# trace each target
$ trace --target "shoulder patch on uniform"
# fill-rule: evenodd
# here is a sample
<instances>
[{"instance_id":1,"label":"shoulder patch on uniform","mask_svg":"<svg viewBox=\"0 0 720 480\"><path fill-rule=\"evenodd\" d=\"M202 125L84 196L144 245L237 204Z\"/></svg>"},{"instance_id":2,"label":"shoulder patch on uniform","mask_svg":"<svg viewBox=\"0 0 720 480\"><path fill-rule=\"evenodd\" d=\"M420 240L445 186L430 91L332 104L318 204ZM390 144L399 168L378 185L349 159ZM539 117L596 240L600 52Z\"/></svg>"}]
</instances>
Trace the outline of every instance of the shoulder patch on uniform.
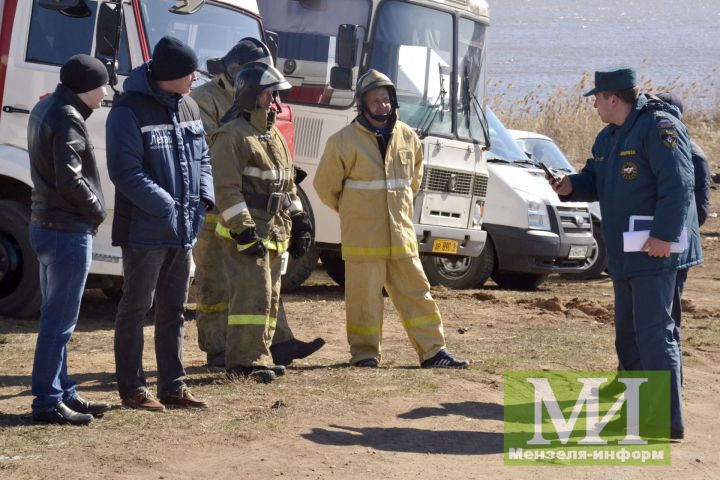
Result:
<instances>
[{"instance_id":1,"label":"shoulder patch on uniform","mask_svg":"<svg viewBox=\"0 0 720 480\"><path fill-rule=\"evenodd\" d=\"M623 178L627 180L631 180L635 179L638 175L638 169L637 165L633 162L628 161L623 164L621 171Z\"/></svg>"},{"instance_id":2,"label":"shoulder patch on uniform","mask_svg":"<svg viewBox=\"0 0 720 480\"><path fill-rule=\"evenodd\" d=\"M637 155L637 151L633 149L628 149L630 150L625 150L620 152L620 157L629 156Z\"/></svg>"},{"instance_id":3,"label":"shoulder patch on uniform","mask_svg":"<svg viewBox=\"0 0 720 480\"><path fill-rule=\"evenodd\" d=\"M660 131L660 135L662 142L664 146L670 149L674 149L677 145L677 133L675 129L665 129Z\"/></svg>"}]
</instances>

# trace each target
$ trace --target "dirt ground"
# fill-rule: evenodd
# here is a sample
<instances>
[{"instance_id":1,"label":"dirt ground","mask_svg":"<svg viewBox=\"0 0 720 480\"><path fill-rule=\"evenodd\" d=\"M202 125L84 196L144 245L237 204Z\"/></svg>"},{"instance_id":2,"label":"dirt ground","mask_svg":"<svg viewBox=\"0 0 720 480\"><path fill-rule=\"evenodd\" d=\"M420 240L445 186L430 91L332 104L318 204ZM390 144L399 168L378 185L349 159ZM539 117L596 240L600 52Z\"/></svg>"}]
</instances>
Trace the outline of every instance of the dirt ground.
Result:
<instances>
[{"instance_id":1,"label":"dirt ground","mask_svg":"<svg viewBox=\"0 0 720 480\"><path fill-rule=\"evenodd\" d=\"M348 350L345 339L343 292L319 269L300 291L284 296L289 319L299 339L323 336L328 344L319 353L297 364L281 379L270 386L226 379L222 371L205 367L204 354L198 349L192 302L189 306L185 347L188 382L195 394L212 405L204 412L170 411L160 414L120 409L114 383L113 336L114 304L97 291L86 292L78 327L70 342L69 369L85 397L119 405L102 419L82 428L34 425L29 419L30 379L37 321L0 318L0 478L17 479L72 478L154 479L309 478L653 479L657 478L720 479L719 433L720 363L720 222L716 214L720 193L713 191L713 215L702 230L706 264L692 269L685 296L684 339L686 440L671 445L671 467L511 467L503 465L503 371L527 369L614 369L615 361L613 342L612 285L608 277L584 283L553 276L535 292L502 291L491 282L481 290L454 291L441 288L432 289L444 317L448 345L453 352L474 362L467 371L422 371L388 299L386 306L383 368L371 371L347 368ZM145 367L154 386L155 367L151 322L146 325Z\"/></svg>"}]
</instances>

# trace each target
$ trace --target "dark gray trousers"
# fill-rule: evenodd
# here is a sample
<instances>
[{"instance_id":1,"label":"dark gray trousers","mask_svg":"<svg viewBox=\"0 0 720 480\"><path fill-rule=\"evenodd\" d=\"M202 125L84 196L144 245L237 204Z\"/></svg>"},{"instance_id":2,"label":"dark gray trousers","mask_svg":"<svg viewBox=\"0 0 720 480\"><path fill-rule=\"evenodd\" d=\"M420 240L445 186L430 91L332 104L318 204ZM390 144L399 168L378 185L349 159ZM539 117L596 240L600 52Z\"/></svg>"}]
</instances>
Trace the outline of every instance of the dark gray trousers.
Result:
<instances>
[{"instance_id":1,"label":"dark gray trousers","mask_svg":"<svg viewBox=\"0 0 720 480\"><path fill-rule=\"evenodd\" d=\"M158 396L162 397L184 386L185 371L183 365L184 307L187 299L192 250L176 248L148 248L122 247L124 277L123 294L119 303L115 324L114 344L118 389L121 399L148 388L142 364L142 358L144 343L143 324L155 298L155 330L154 335L158 377Z\"/></svg>"}]
</instances>

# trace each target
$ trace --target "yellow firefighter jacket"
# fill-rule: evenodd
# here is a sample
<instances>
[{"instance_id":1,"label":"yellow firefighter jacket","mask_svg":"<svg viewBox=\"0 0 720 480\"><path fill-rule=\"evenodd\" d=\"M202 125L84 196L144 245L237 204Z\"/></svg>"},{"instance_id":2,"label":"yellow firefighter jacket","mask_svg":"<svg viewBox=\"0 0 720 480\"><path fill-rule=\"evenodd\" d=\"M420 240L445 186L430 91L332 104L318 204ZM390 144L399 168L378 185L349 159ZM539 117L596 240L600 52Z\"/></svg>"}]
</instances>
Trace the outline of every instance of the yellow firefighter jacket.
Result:
<instances>
[{"instance_id":1,"label":"yellow firefighter jacket","mask_svg":"<svg viewBox=\"0 0 720 480\"><path fill-rule=\"evenodd\" d=\"M216 232L222 237L230 238L230 231L239 234L248 228L254 228L268 248L277 250L281 253L287 249L291 231L291 217L302 212L302 205L296 194L293 165L288 147L278 130L273 125L268 128L267 111L257 108L251 114L250 121L241 116L225 124L212 135L211 156L213 160L216 200L220 216ZM271 205L280 206L278 211L272 212ZM275 200L269 199L274 194Z\"/></svg>"},{"instance_id":2,"label":"yellow firefighter jacket","mask_svg":"<svg viewBox=\"0 0 720 480\"><path fill-rule=\"evenodd\" d=\"M214 132L222 126L220 120L233 104L233 89L225 74L220 74L209 81L198 87L193 89L190 95L195 100L199 107L201 119L204 127L208 144L211 148L211 137ZM215 231L218 218L217 206L210 212L206 213L205 222L202 229L211 232ZM212 157L210 165L214 164Z\"/></svg>"},{"instance_id":3,"label":"yellow firefighter jacket","mask_svg":"<svg viewBox=\"0 0 720 480\"><path fill-rule=\"evenodd\" d=\"M230 108L233 103L233 90L224 73L215 77L210 81L192 90L191 96L197 103L200 109L201 119L209 142L213 133L222 126L220 120Z\"/></svg>"},{"instance_id":4,"label":"yellow firefighter jacket","mask_svg":"<svg viewBox=\"0 0 720 480\"><path fill-rule=\"evenodd\" d=\"M376 134L355 121L330 137L315 175L314 186L321 200L327 205L339 213L341 224L342 257L346 260L381 259L411 257L418 255L417 241L413 225L413 198L419 189L422 176L423 161L422 144L413 129L398 120L392 130L385 158L381 157Z\"/></svg>"}]
</instances>

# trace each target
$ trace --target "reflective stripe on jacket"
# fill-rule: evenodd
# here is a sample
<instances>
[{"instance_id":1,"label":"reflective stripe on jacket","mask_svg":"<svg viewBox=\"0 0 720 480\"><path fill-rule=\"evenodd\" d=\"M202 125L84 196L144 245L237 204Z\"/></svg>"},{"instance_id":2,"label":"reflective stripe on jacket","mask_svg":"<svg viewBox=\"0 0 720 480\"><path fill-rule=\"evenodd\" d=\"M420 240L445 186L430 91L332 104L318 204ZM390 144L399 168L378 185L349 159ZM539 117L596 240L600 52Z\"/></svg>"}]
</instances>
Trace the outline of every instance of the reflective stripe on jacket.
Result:
<instances>
[{"instance_id":1,"label":"reflective stripe on jacket","mask_svg":"<svg viewBox=\"0 0 720 480\"><path fill-rule=\"evenodd\" d=\"M423 162L422 144L413 130L402 122L396 122L391 133L385 158L381 157L377 135L356 121L334 134L329 139L315 175L314 186L321 200L340 214L342 251L343 259L384 258L398 258L418 256L417 240L413 224L413 198L419 189L422 176Z\"/></svg>"},{"instance_id":2,"label":"reflective stripe on jacket","mask_svg":"<svg viewBox=\"0 0 720 480\"><path fill-rule=\"evenodd\" d=\"M211 153L215 173L216 202L220 213L217 231L222 237L222 228L227 228L238 234L249 228L255 228L258 235L272 245L276 245L281 252L287 248L291 230L291 216L303 210L297 196L294 181L294 171L288 148L284 140L275 127L267 128L267 117L265 111L260 109L253 111L250 121L241 116L221 127L212 137ZM246 203L246 195L269 195L275 193L288 194L292 206L273 214L266 210Z\"/></svg>"}]
</instances>

